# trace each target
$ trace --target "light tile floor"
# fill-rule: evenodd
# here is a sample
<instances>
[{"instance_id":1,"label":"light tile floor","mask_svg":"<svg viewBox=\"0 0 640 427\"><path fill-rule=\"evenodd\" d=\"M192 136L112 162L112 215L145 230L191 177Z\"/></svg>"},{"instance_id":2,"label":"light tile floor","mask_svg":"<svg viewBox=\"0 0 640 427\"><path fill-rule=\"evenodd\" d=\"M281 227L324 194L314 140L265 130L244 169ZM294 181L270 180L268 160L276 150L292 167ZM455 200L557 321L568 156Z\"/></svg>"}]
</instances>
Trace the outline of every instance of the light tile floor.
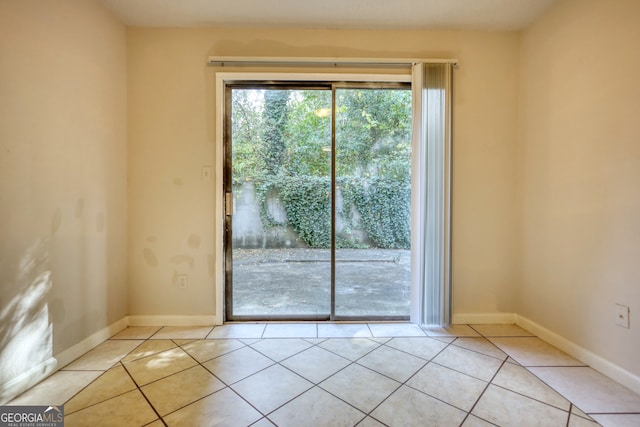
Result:
<instances>
[{"instance_id":1,"label":"light tile floor","mask_svg":"<svg viewBox=\"0 0 640 427\"><path fill-rule=\"evenodd\" d=\"M421 328L408 324L315 324L253 323L206 327L128 327L14 400L9 404L65 404L65 426L274 426L556 426L583 427L598 426L640 426L640 396L623 387L515 325L458 325L448 328Z\"/></svg>"}]
</instances>

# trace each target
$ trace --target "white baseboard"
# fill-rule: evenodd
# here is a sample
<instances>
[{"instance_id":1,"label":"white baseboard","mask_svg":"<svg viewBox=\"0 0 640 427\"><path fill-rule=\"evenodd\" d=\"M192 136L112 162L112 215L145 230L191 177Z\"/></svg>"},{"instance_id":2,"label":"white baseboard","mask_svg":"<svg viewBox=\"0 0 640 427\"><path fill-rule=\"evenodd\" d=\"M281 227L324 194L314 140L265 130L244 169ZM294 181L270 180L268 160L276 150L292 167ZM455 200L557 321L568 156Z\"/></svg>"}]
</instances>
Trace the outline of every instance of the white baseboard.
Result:
<instances>
[{"instance_id":1,"label":"white baseboard","mask_svg":"<svg viewBox=\"0 0 640 427\"><path fill-rule=\"evenodd\" d=\"M75 345L59 353L39 364L15 378L0 386L0 405L9 401L35 385L66 365L128 326L128 318L124 317L118 321L96 332Z\"/></svg>"},{"instance_id":2,"label":"white baseboard","mask_svg":"<svg viewBox=\"0 0 640 427\"><path fill-rule=\"evenodd\" d=\"M515 324L517 317L517 313L499 312L497 313L458 313L453 315L452 323L455 324Z\"/></svg>"},{"instance_id":3,"label":"white baseboard","mask_svg":"<svg viewBox=\"0 0 640 427\"><path fill-rule=\"evenodd\" d=\"M218 324L215 315L133 315L128 317L130 326L213 326Z\"/></svg>"},{"instance_id":4,"label":"white baseboard","mask_svg":"<svg viewBox=\"0 0 640 427\"><path fill-rule=\"evenodd\" d=\"M34 367L26 372L4 384L0 388L0 406L33 386L53 373L59 368L63 367L128 326L209 326L218 325L216 315L198 315L194 316L182 315L135 315L125 317L86 338L77 344ZM525 317L514 313L460 313L453 316L453 324L516 324L525 329L617 382L640 394L640 377L536 323Z\"/></svg>"},{"instance_id":5,"label":"white baseboard","mask_svg":"<svg viewBox=\"0 0 640 427\"><path fill-rule=\"evenodd\" d=\"M640 394L640 377L588 350L523 316L518 315L516 324L556 347L615 381Z\"/></svg>"},{"instance_id":6,"label":"white baseboard","mask_svg":"<svg viewBox=\"0 0 640 427\"><path fill-rule=\"evenodd\" d=\"M56 371L57 363L56 359L52 357L50 358L32 368L9 381L0 385L0 405L3 405L30 388L34 386L43 379L47 377Z\"/></svg>"},{"instance_id":7,"label":"white baseboard","mask_svg":"<svg viewBox=\"0 0 640 427\"><path fill-rule=\"evenodd\" d=\"M128 318L126 316L118 321L96 332L75 345L53 356L58 360L58 367L62 368L93 348L102 343L112 336L124 329L129 325Z\"/></svg>"}]
</instances>

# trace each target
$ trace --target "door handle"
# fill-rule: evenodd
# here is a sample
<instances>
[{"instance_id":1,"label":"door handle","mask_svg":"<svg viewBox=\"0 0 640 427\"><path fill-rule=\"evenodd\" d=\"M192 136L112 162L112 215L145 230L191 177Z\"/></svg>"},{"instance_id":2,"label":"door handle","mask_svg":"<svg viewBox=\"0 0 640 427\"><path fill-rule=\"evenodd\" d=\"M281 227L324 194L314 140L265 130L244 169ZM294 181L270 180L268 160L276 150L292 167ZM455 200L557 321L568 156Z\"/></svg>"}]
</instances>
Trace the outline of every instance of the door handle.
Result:
<instances>
[{"instance_id":1,"label":"door handle","mask_svg":"<svg viewBox=\"0 0 640 427\"><path fill-rule=\"evenodd\" d=\"M225 214L228 216L232 216L233 210L233 193L229 192L225 193Z\"/></svg>"}]
</instances>

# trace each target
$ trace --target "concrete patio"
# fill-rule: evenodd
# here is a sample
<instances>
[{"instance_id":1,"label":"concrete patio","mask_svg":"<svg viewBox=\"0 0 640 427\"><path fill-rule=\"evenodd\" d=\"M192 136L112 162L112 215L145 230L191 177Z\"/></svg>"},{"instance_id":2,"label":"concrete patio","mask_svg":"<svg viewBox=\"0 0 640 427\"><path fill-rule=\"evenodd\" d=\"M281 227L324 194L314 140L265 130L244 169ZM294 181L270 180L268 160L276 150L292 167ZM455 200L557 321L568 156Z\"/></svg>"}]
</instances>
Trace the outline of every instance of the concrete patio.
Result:
<instances>
[{"instance_id":1,"label":"concrete patio","mask_svg":"<svg viewBox=\"0 0 640 427\"><path fill-rule=\"evenodd\" d=\"M234 249L233 254L233 316L262 316L266 317L307 316L321 316L330 314L330 251L326 249ZM337 249L336 254L336 316L370 318L408 316L410 295L410 250L370 249Z\"/></svg>"}]
</instances>

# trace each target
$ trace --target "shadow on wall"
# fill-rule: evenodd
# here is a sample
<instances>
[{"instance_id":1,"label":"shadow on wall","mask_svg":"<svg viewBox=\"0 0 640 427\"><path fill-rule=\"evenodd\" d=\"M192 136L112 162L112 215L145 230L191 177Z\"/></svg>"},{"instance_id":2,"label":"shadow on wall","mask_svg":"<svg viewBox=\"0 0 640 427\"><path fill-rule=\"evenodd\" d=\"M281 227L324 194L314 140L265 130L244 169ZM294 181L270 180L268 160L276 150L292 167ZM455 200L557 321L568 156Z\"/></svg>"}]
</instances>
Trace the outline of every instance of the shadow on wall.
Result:
<instances>
[{"instance_id":1,"label":"shadow on wall","mask_svg":"<svg viewBox=\"0 0 640 427\"><path fill-rule=\"evenodd\" d=\"M55 369L56 363L52 356L53 351L52 330L47 301L47 296L51 289L52 283L47 239L40 239L26 249L20 259L16 269L15 277L4 277L5 280L12 280L15 291L2 297L10 297L8 301L4 300L0 301L0 404L3 404L41 379ZM0 271L6 272L12 270L5 260L0 260ZM11 288L11 283L2 283L5 290Z\"/></svg>"}]
</instances>

